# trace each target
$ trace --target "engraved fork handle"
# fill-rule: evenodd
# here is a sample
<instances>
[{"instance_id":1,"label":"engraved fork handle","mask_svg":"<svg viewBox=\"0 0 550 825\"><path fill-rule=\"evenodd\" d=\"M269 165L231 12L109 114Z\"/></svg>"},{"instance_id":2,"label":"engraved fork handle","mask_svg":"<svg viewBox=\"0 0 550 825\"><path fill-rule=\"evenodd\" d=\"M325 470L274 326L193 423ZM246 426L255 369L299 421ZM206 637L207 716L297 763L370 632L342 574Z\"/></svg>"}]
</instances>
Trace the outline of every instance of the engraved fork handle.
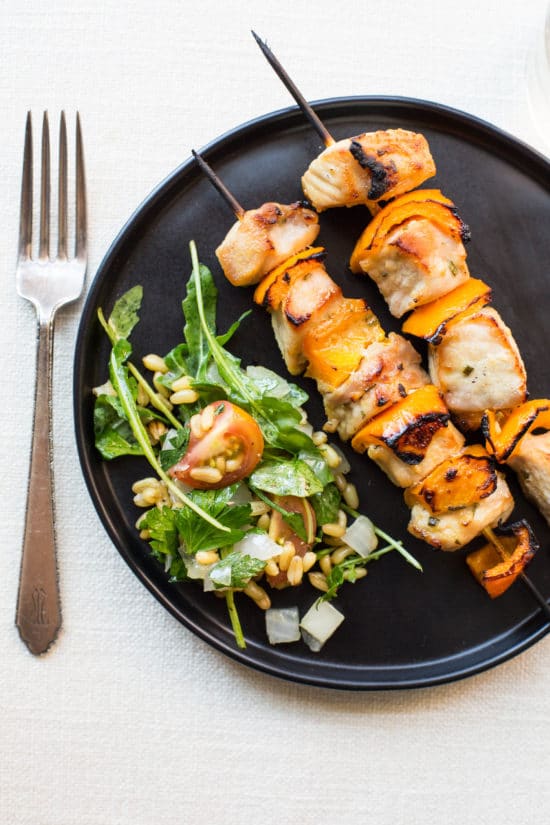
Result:
<instances>
[{"instance_id":1,"label":"engraved fork handle","mask_svg":"<svg viewBox=\"0 0 550 825\"><path fill-rule=\"evenodd\" d=\"M53 313L47 318L39 317L38 333L33 430L22 558L16 616L16 624L22 639L32 653L38 655L44 653L56 638L61 625L61 613L55 542L52 469L51 416L52 359L53 339Z\"/></svg>"}]
</instances>

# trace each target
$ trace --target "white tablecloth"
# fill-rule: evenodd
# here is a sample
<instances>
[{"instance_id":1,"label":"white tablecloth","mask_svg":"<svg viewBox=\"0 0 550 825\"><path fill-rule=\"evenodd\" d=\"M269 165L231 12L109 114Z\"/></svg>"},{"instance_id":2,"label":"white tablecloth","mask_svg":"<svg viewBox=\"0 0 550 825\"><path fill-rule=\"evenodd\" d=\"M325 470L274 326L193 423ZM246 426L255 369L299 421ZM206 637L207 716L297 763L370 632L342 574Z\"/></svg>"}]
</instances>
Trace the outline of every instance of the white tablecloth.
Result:
<instances>
[{"instance_id":1,"label":"white tablecloth","mask_svg":"<svg viewBox=\"0 0 550 825\"><path fill-rule=\"evenodd\" d=\"M44 658L33 658L22 644L13 624L24 514L34 374L35 320L31 306L16 296L13 284L24 120L27 109L49 109L54 123L61 108L82 113L88 174L90 225L90 279L119 228L151 189L196 148L243 121L289 104L289 96L260 55L248 31L253 28L269 41L310 99L364 93L396 94L431 99L474 113L543 149L527 106L525 64L543 24L545 0L484 0L349 1L329 4L282 0L272 5L204 0L200 3L57 0L5 0L0 4L1 108L0 268L3 280L0 323L4 368L1 438L3 547L0 556L0 824L5 825L161 825L168 823L328 823L339 822L539 825L550 816L550 642L548 638L510 662L468 680L421 691L361 694L327 691L283 682L233 663L182 627L149 595L116 553L94 512L80 472L73 435L71 387L73 350L80 304L60 313L56 327L54 390L56 506L64 625L56 646Z\"/></svg>"}]
</instances>

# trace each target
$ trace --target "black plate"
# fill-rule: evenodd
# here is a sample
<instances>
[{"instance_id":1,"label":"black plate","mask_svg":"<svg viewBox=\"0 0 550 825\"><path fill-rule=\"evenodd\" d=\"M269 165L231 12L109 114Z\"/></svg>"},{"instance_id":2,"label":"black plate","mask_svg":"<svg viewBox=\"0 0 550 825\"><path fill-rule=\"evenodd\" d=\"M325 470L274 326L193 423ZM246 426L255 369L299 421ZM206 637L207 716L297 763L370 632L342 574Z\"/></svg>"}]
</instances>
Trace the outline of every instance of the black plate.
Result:
<instances>
[{"instance_id":1,"label":"black plate","mask_svg":"<svg viewBox=\"0 0 550 825\"><path fill-rule=\"evenodd\" d=\"M131 483L149 472L145 464L133 458L102 463L93 446L91 387L107 380L108 344L95 319L99 305L108 310L123 291L140 282L145 288L142 319L133 336L136 360L147 352L165 353L181 338L181 299L190 268L188 242L195 238L201 260L213 270L220 290L219 324L222 329L251 306L251 291L234 289L224 280L213 252L235 218L192 161L185 162L152 193L123 228L100 267L88 296L78 335L75 366L75 421L80 460L92 499L109 534L124 559L153 594L179 620L212 645L241 662L281 677L328 687L367 689L425 686L469 675L508 659L546 634L549 626L521 581L494 603L474 581L466 568L463 552L444 555L415 540L406 532L407 512L400 493L372 463L347 449L363 508L381 526L402 539L425 566L422 576L392 553L370 569L367 581L345 588L338 605L346 613L346 621L318 655L299 644L272 647L266 642L263 614L242 596L239 606L248 646L243 652L235 647L223 602L204 594L195 584L171 585L133 528L138 512L132 502ZM494 287L494 303L513 330L527 366L532 396L549 394L547 327L550 249L550 164L528 147L480 120L438 105L408 99L363 97L324 101L315 106L335 138L383 128L402 127L425 133L438 167L437 179L429 182L453 198L473 233L468 255L471 271ZM252 208L268 200L288 202L301 198L300 176L322 146L300 113L294 107L257 119L212 142L203 154L244 206ZM354 243L369 218L366 209L360 207L323 213L319 240L328 250L327 268L349 297L367 296L386 329L398 329L372 283L352 276L346 267ZM231 346L247 363L259 363L285 373L266 315L256 307ZM550 563L547 557L548 528L536 511L524 501L513 478L509 479L518 504L514 515L528 517L544 547L530 566L530 575L545 596L550 596ZM275 605L299 604L303 611L314 601L316 592L307 586L275 594ZM323 422L321 403L311 381L300 382L311 393L310 418L317 428Z\"/></svg>"}]
</instances>

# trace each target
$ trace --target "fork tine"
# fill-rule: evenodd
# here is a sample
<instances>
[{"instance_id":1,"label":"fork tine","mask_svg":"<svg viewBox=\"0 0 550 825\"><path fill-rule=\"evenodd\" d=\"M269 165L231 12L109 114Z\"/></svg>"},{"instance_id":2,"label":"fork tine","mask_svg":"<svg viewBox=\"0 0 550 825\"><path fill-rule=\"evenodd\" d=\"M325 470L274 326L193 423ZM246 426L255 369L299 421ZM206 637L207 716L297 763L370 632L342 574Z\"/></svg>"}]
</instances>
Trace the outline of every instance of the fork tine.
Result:
<instances>
[{"instance_id":1,"label":"fork tine","mask_svg":"<svg viewBox=\"0 0 550 825\"><path fill-rule=\"evenodd\" d=\"M41 176L41 191L40 222L39 259L49 259L50 222L50 152L49 129L48 116L46 110L43 117L42 139Z\"/></svg>"},{"instance_id":2,"label":"fork tine","mask_svg":"<svg viewBox=\"0 0 550 825\"><path fill-rule=\"evenodd\" d=\"M86 189L84 157L80 118L79 114L77 111L76 122L76 233L75 254L77 258L85 259L87 255L87 218Z\"/></svg>"},{"instance_id":3,"label":"fork tine","mask_svg":"<svg viewBox=\"0 0 550 825\"><path fill-rule=\"evenodd\" d=\"M59 143L59 161L58 184L58 258L66 259L68 254L67 245L67 138L65 114L62 110L60 120Z\"/></svg>"},{"instance_id":4,"label":"fork tine","mask_svg":"<svg viewBox=\"0 0 550 825\"><path fill-rule=\"evenodd\" d=\"M33 174L32 170L33 162L32 139L32 123L31 112L28 110L26 122L23 165L21 193L20 216L19 243L19 256L22 258L30 258L31 254L32 236L32 214L33 192Z\"/></svg>"}]
</instances>

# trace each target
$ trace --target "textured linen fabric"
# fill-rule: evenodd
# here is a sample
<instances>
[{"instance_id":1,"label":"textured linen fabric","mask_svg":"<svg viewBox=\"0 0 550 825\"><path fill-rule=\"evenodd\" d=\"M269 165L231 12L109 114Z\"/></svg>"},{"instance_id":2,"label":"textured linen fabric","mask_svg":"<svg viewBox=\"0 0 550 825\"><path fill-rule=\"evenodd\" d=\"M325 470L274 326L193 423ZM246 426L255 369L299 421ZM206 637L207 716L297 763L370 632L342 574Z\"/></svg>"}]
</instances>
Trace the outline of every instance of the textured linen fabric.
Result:
<instances>
[{"instance_id":1,"label":"textured linen fabric","mask_svg":"<svg viewBox=\"0 0 550 825\"><path fill-rule=\"evenodd\" d=\"M139 583L114 550L93 510L79 468L73 434L71 391L73 349L81 303L61 311L56 324L54 382L55 498L64 625L55 648L42 659L33 658L19 640L14 619L26 491L35 359L35 322L32 306L17 297L13 286L24 119L27 110L49 109L53 127L61 108L82 113L89 193L90 279L119 228L152 188L196 148L239 123L290 103L287 93L260 56L248 32L251 27L268 39L309 99L356 94L397 94L434 100L469 111L544 149L527 101L526 63L542 30L546 2L418 0L410 5L394 0L324 4L283 0L271 5L215 1L114 3L110 0L5 0L0 4L1 108L0 268L3 282L0 321L3 367L1 472L3 531L0 574L0 825L165 825L169 823L348 823L526 825L547 821L550 814L550 642L548 638L505 665L464 681L421 691L353 694L290 684L242 667L206 645L174 620Z\"/></svg>"}]
</instances>

